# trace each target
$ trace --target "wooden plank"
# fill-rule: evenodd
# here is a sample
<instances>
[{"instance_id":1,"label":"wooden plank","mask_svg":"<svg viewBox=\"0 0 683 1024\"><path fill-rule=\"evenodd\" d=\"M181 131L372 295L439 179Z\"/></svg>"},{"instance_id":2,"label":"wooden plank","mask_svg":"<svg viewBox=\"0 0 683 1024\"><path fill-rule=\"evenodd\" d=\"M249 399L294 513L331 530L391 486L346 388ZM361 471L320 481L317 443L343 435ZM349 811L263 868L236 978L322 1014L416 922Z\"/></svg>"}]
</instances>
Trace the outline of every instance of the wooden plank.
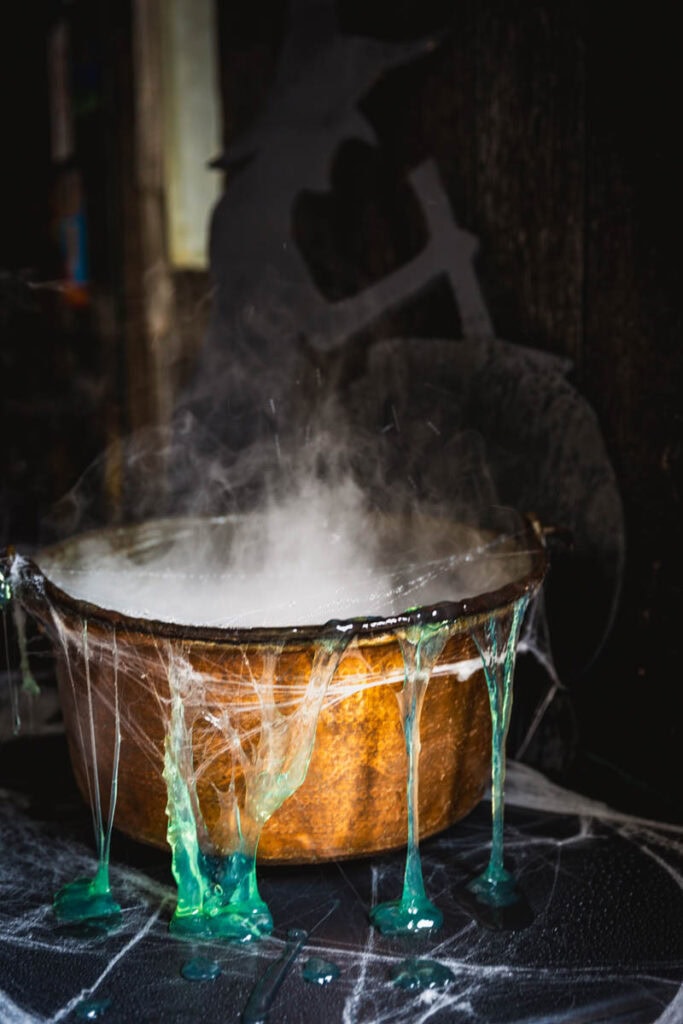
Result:
<instances>
[{"instance_id":1,"label":"wooden plank","mask_svg":"<svg viewBox=\"0 0 683 1024\"><path fill-rule=\"evenodd\" d=\"M473 141L477 154L477 222L482 244L482 274L500 337L570 356L575 363L581 363L583 263L583 111L584 79L583 56L572 8L542 0L488 1L478 5L476 122Z\"/></svg>"}]
</instances>

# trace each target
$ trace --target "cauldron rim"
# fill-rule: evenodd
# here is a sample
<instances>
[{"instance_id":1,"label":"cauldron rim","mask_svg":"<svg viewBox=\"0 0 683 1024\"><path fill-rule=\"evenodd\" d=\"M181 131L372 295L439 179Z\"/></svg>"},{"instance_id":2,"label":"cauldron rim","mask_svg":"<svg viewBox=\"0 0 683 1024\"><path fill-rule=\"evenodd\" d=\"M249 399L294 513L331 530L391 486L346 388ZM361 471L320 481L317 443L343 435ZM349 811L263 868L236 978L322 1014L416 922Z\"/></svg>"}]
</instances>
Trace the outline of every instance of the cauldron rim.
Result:
<instances>
[{"instance_id":1,"label":"cauldron rim","mask_svg":"<svg viewBox=\"0 0 683 1024\"><path fill-rule=\"evenodd\" d=\"M174 640L223 644L228 646L263 645L299 646L341 636L364 638L364 642L384 642L399 629L419 624L447 622L456 625L460 620L465 628L471 628L477 620L502 612L518 600L537 591L547 571L548 559L543 527L533 514L521 515L512 509L499 505L495 511L517 515L524 530L531 562L528 572L519 578L493 590L462 599L417 607L396 615L332 620L325 623L299 626L227 627L192 625L135 616L113 609L103 607L73 596L53 582L33 559L22 558L18 574L22 601L36 618L48 624L50 605L58 606L61 611L104 628ZM59 551L87 538L127 532L146 526L183 521L220 522L230 517L169 517L87 531L41 549L35 557L55 556Z\"/></svg>"}]
</instances>

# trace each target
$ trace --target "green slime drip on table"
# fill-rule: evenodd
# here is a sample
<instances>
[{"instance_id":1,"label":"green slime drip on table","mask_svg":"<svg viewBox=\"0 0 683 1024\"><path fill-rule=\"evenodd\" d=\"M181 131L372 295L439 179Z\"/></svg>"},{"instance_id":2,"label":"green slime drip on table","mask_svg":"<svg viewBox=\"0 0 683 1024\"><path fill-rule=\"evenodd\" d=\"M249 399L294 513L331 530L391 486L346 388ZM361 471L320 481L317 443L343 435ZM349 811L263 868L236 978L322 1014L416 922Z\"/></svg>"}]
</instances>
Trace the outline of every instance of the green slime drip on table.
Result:
<instances>
[{"instance_id":1,"label":"green slime drip on table","mask_svg":"<svg viewBox=\"0 0 683 1024\"><path fill-rule=\"evenodd\" d=\"M392 979L395 986L409 991L439 988L443 988L455 980L455 974L448 968L436 961L425 959L409 959L398 965L393 974Z\"/></svg>"},{"instance_id":2,"label":"green slime drip on table","mask_svg":"<svg viewBox=\"0 0 683 1024\"><path fill-rule=\"evenodd\" d=\"M316 957L312 957L305 962L302 971L302 975L305 981L322 986L326 985L337 979L340 975L340 968L332 962Z\"/></svg>"},{"instance_id":3,"label":"green slime drip on table","mask_svg":"<svg viewBox=\"0 0 683 1024\"><path fill-rule=\"evenodd\" d=\"M121 922L121 907L114 899L110 890L108 864L101 864L93 878L79 878L61 888L54 898L53 907L58 920L66 923L97 922L100 931L113 931Z\"/></svg>"},{"instance_id":4,"label":"green slime drip on table","mask_svg":"<svg viewBox=\"0 0 683 1024\"><path fill-rule=\"evenodd\" d=\"M384 934L408 934L428 931L441 927L443 916L427 897L424 886L418 845L419 841L418 801L419 787L420 719L424 698L434 664L442 652L451 633L451 626L443 623L433 624L422 623L409 627L397 635L404 659L404 682L401 691L396 694L402 716L408 763L407 798L408 842L402 895L400 899L382 903L371 909L371 922Z\"/></svg>"},{"instance_id":5,"label":"green slime drip on table","mask_svg":"<svg viewBox=\"0 0 683 1024\"><path fill-rule=\"evenodd\" d=\"M192 959L184 964L181 969L182 976L187 980L194 981L215 980L222 973L220 965L215 961L200 957Z\"/></svg>"},{"instance_id":6,"label":"green slime drip on table","mask_svg":"<svg viewBox=\"0 0 683 1024\"><path fill-rule=\"evenodd\" d=\"M89 727L87 738L89 742L93 779L88 778L93 814L98 856L98 865L94 878L79 878L61 888L54 898L53 907L59 921L69 923L95 923L97 931L112 931L119 925L121 918L121 907L111 895L109 869L110 847L117 793L121 736L118 697L118 653L115 631L112 635L113 657L114 723L114 751L108 815L105 823L100 795L96 733L93 706L93 690L90 672L88 627L87 621L83 620L81 633L82 651L87 690ZM87 765L86 746L86 737L80 732L80 739L84 760ZM67 641L62 637L63 642L68 665ZM91 933L86 930L83 937L89 937Z\"/></svg>"},{"instance_id":7,"label":"green slime drip on table","mask_svg":"<svg viewBox=\"0 0 683 1024\"><path fill-rule=\"evenodd\" d=\"M172 851L172 869L178 888L177 906L169 928L178 935L199 938L218 938L237 943L247 943L269 935L273 927L272 916L258 889L256 874L256 852L263 825L304 780L312 752L319 712L330 682L348 641L345 636L321 640L316 648L308 682L298 707L286 714L277 708L274 690L278 651L265 657L262 674L255 682L261 719L258 742L252 745L249 755L243 748L238 729L230 721L230 708L224 711L223 729L243 773L244 785L240 799L234 786L223 795L225 818L231 825L227 849L204 851L199 842L210 845L197 794L192 737L193 724L187 722L198 696L197 681L186 662L177 658L170 663L168 676L171 695L171 710L165 742L164 774L167 790L168 841ZM207 712L200 706L197 717Z\"/></svg>"},{"instance_id":8,"label":"green slime drip on table","mask_svg":"<svg viewBox=\"0 0 683 1024\"><path fill-rule=\"evenodd\" d=\"M110 998L96 1000L85 1000L77 1004L75 1011L76 1016L80 1019L85 1020L97 1020L105 1014L112 1002Z\"/></svg>"},{"instance_id":9,"label":"green slime drip on table","mask_svg":"<svg viewBox=\"0 0 683 1024\"><path fill-rule=\"evenodd\" d=\"M489 696L492 726L492 774L491 791L492 813L492 845L488 865L483 873L468 884L468 888L480 902L493 906L502 907L514 904L521 899L514 877L505 868L503 863L504 821L505 746L509 727L512 702L512 684L519 633L528 602L528 595L515 602L512 612L501 616L490 616L480 633L473 632L472 636L481 657Z\"/></svg>"}]
</instances>

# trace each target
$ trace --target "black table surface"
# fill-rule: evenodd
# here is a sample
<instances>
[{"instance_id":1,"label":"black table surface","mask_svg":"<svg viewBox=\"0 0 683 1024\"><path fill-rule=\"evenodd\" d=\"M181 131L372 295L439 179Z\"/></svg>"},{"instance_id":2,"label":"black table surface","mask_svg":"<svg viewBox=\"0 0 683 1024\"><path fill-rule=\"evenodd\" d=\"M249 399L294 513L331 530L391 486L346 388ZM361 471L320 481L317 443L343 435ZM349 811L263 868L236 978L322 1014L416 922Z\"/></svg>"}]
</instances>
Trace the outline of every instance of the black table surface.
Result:
<instances>
[{"instance_id":1,"label":"black table surface","mask_svg":"<svg viewBox=\"0 0 683 1024\"><path fill-rule=\"evenodd\" d=\"M114 834L111 863L112 888L123 909L121 926L111 934L78 935L55 920L51 898L63 883L94 872L96 864L90 817L71 781L64 737L58 734L5 742L0 751L0 1023L78 1021L85 1001L99 1004L103 1022L238 1022L262 974L282 956L289 929L304 929L309 935L272 1001L266 1019L283 1024L413 1022L598 1022L680 1024L683 1020L683 829L623 815L557 787L524 765L510 764L507 784L506 857L520 881L533 917L526 927L500 931L474 919L460 897L463 881L485 866L490 844L490 805L485 799L466 820L421 844L426 890L445 915L443 927L431 936L411 939L386 938L369 926L368 911L374 903L400 894L404 859L402 854L308 866L259 869L259 885L276 921L272 937L250 947L181 940L167 933L175 898L169 855ZM392 975L406 958L430 958L449 968L455 977L445 988L409 992L394 985ZM336 963L340 976L325 987L306 982L301 969L314 955ZM180 972L185 962L198 955L216 961L221 973L213 980L187 981Z\"/></svg>"}]
</instances>

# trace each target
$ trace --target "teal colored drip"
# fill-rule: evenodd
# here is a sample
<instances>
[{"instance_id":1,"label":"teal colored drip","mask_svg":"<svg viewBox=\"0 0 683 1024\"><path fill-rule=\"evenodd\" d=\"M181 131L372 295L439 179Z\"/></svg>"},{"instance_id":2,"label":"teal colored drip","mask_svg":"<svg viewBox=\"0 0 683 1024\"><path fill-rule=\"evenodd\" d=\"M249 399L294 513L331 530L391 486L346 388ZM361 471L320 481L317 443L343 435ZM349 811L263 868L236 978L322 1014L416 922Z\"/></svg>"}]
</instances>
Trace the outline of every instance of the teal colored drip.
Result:
<instances>
[{"instance_id":1,"label":"teal colored drip","mask_svg":"<svg viewBox=\"0 0 683 1024\"><path fill-rule=\"evenodd\" d=\"M98 1020L106 1013L112 1002L110 998L96 1000L84 1000L77 1004L75 1011L75 1016L82 1020Z\"/></svg>"},{"instance_id":2,"label":"teal colored drip","mask_svg":"<svg viewBox=\"0 0 683 1024\"><path fill-rule=\"evenodd\" d=\"M55 896L53 905L56 916L62 922L76 923L95 921L100 922L109 930L113 930L121 921L121 908L112 896L109 885L108 864L100 864L97 872L94 878L80 878L62 887Z\"/></svg>"},{"instance_id":3,"label":"teal colored drip","mask_svg":"<svg viewBox=\"0 0 683 1024\"><path fill-rule=\"evenodd\" d=\"M245 943L265 937L272 931L273 921L267 906L260 896L256 879L255 846L252 853L237 852L222 857L204 854L200 848L197 816L199 812L193 780L191 739L186 726L184 707L180 692L172 692L171 720L165 743L164 777L167 788L168 841L172 851L172 870L177 886L177 906L169 927L177 935L201 938L219 937L231 942Z\"/></svg>"},{"instance_id":4,"label":"teal colored drip","mask_svg":"<svg viewBox=\"0 0 683 1024\"><path fill-rule=\"evenodd\" d=\"M408 810L408 840L402 894L400 899L379 904L371 911L371 922L384 934L401 934L431 930L441 927L443 916L427 897L424 885L419 848L418 819L418 774L417 759L419 755L419 746L415 741L415 730L419 728L415 693L413 693L409 712L405 719L404 728L408 762L408 783L407 788Z\"/></svg>"},{"instance_id":5,"label":"teal colored drip","mask_svg":"<svg viewBox=\"0 0 683 1024\"><path fill-rule=\"evenodd\" d=\"M167 837L172 853L172 869L178 892L177 905L169 929L177 935L199 938L218 938L235 943L249 943L271 934L274 925L268 906L259 894L256 873L256 853L262 828L266 821L303 782L311 756L318 714L331 679L348 640L342 637L321 642L316 651L308 687L300 708L285 716L278 711L272 696L272 680L266 672L259 697L263 718L260 741L251 761L241 761L244 777L244 793L239 803L233 790L231 808L232 831L225 852L206 853L199 842L208 843L196 788L192 734L186 715L183 671L169 670L171 708L166 738L163 776L167 787Z\"/></svg>"},{"instance_id":6,"label":"teal colored drip","mask_svg":"<svg viewBox=\"0 0 683 1024\"><path fill-rule=\"evenodd\" d=\"M215 856L207 857L197 849L197 866L200 883L198 888L195 876L189 878L180 871L176 874L177 860L174 869L178 890L178 904L169 928L175 934L199 938L218 938L235 943L248 943L265 937L273 931L273 921L268 907L261 897L257 886L255 857L237 853L223 857Z\"/></svg>"},{"instance_id":7,"label":"teal colored drip","mask_svg":"<svg viewBox=\"0 0 683 1024\"><path fill-rule=\"evenodd\" d=\"M322 986L326 985L337 979L340 975L340 968L332 962L316 957L312 957L305 962L302 971L302 975L305 981Z\"/></svg>"},{"instance_id":8,"label":"teal colored drip","mask_svg":"<svg viewBox=\"0 0 683 1024\"><path fill-rule=\"evenodd\" d=\"M505 749L512 705L512 686L519 633L529 599L526 595L514 604L512 614L502 621L497 616L491 616L485 624L482 637L474 633L473 637L482 661L489 696L492 730L492 761L491 784L492 820L492 842L489 862L484 872L467 886L480 901L496 906L507 906L518 901L519 897L514 878L504 867L504 786L506 766Z\"/></svg>"},{"instance_id":9,"label":"teal colored drip","mask_svg":"<svg viewBox=\"0 0 683 1024\"><path fill-rule=\"evenodd\" d=\"M215 980L222 973L220 965L216 961L200 957L192 959L184 964L181 969L181 975L187 980L194 981Z\"/></svg>"},{"instance_id":10,"label":"teal colored drip","mask_svg":"<svg viewBox=\"0 0 683 1024\"><path fill-rule=\"evenodd\" d=\"M425 959L409 959L398 965L392 976L394 985L403 989L411 991L429 989L443 988L455 980L455 974L448 968L436 961Z\"/></svg>"},{"instance_id":11,"label":"teal colored drip","mask_svg":"<svg viewBox=\"0 0 683 1024\"><path fill-rule=\"evenodd\" d=\"M499 867L494 875L489 864L485 872L468 883L467 887L479 901L494 907L507 907L519 902L520 894L514 876L504 868Z\"/></svg>"},{"instance_id":12,"label":"teal colored drip","mask_svg":"<svg viewBox=\"0 0 683 1024\"><path fill-rule=\"evenodd\" d=\"M408 821L407 850L401 899L382 903L373 908L370 915L372 924L384 934L408 934L434 930L442 925L443 915L428 898L425 891L419 851L419 822L418 807L419 785L420 719L424 697L433 666L448 640L450 629L442 624L419 624L409 628L399 638L404 660L404 684L398 699L402 715L408 766L407 797L407 815Z\"/></svg>"},{"instance_id":13,"label":"teal colored drip","mask_svg":"<svg viewBox=\"0 0 683 1024\"><path fill-rule=\"evenodd\" d=\"M441 927L443 920L443 914L426 896L422 896L405 884L401 900L387 901L376 906L371 912L371 923L385 935L401 935L431 931Z\"/></svg>"}]
</instances>

